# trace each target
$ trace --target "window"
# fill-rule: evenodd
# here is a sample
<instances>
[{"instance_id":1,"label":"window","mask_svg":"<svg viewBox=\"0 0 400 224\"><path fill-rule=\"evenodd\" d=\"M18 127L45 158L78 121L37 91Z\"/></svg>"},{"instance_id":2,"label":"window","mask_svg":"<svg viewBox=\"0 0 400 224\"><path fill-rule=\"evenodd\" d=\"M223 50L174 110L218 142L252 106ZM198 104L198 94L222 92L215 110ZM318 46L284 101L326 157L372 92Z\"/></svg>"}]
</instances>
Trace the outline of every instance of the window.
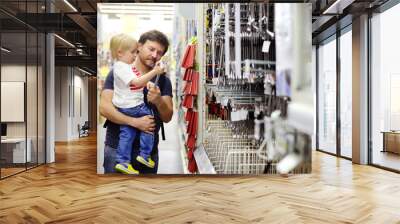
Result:
<instances>
[{"instance_id":1,"label":"window","mask_svg":"<svg viewBox=\"0 0 400 224\"><path fill-rule=\"evenodd\" d=\"M351 29L341 35L340 40L340 123L340 154L345 157L352 158L352 36L351 27L348 27Z\"/></svg>"},{"instance_id":2,"label":"window","mask_svg":"<svg viewBox=\"0 0 400 224\"><path fill-rule=\"evenodd\" d=\"M396 28L400 19L400 4L399 4L379 14L374 15L371 20L371 38L372 42L371 57L372 62L371 83L371 96L370 100L371 108L370 114L371 118L372 156L372 163L376 165L382 166L400 171L400 133L396 132L400 130L400 105L399 101L400 91L400 65L399 61L400 43L399 45L400 34Z\"/></svg>"},{"instance_id":3,"label":"window","mask_svg":"<svg viewBox=\"0 0 400 224\"><path fill-rule=\"evenodd\" d=\"M1 51L0 64L1 98L14 96L15 101L8 100L2 100L0 107L1 114L6 115L1 117L2 131L2 142L0 145L0 178L4 178L11 175L18 173L45 163L45 61L46 57L45 46L46 41L44 34L7 14L2 12L0 15L0 41ZM16 10L20 16L24 16L28 13L38 13L43 11L44 0L31 2L23 1L1 1L0 7L9 7ZM17 109L13 111L12 107Z\"/></svg>"},{"instance_id":4,"label":"window","mask_svg":"<svg viewBox=\"0 0 400 224\"><path fill-rule=\"evenodd\" d=\"M336 75L336 41L335 36L330 38L331 40L319 46L318 51L318 149L324 151L332 153L336 153Z\"/></svg>"}]
</instances>

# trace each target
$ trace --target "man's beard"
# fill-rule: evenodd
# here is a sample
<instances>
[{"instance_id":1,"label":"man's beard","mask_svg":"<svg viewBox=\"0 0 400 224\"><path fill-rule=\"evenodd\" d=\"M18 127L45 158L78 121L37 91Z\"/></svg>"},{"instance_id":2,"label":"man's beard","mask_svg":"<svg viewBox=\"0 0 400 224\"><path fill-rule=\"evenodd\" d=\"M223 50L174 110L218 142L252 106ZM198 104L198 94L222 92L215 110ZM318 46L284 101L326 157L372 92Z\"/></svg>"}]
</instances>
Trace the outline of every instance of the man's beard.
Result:
<instances>
[{"instance_id":1,"label":"man's beard","mask_svg":"<svg viewBox=\"0 0 400 224\"><path fill-rule=\"evenodd\" d=\"M142 64L148 68L149 70L155 68L153 67L157 64L156 63L154 60L150 59L142 59L140 56L139 58Z\"/></svg>"}]
</instances>

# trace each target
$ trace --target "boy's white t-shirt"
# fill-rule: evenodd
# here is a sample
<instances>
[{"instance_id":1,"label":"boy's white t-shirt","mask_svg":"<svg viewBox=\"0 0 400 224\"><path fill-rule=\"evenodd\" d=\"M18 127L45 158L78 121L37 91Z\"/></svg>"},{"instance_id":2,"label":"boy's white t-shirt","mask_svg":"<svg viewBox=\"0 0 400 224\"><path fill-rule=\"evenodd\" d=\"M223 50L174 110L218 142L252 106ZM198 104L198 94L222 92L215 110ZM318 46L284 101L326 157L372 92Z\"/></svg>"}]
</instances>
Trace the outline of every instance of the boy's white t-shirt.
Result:
<instances>
[{"instance_id":1,"label":"boy's white t-shirt","mask_svg":"<svg viewBox=\"0 0 400 224\"><path fill-rule=\"evenodd\" d=\"M115 106L119 108L131 108L139 105L144 103L143 87L139 87L128 84L133 80L140 76L140 72L134 72L135 68L133 66L120 61L116 61L113 66L114 78L114 93L112 101Z\"/></svg>"}]
</instances>

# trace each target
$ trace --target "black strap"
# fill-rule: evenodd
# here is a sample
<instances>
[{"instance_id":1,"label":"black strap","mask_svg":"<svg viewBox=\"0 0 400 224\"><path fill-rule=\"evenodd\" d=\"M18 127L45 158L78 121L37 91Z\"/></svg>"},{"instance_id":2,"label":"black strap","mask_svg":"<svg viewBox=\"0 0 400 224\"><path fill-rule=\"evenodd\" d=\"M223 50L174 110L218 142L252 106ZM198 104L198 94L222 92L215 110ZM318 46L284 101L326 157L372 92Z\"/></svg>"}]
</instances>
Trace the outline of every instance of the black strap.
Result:
<instances>
[{"instance_id":1,"label":"black strap","mask_svg":"<svg viewBox=\"0 0 400 224\"><path fill-rule=\"evenodd\" d=\"M161 126L160 129L161 127L162 140L165 141L166 140L165 136L165 132L163 122L161 122Z\"/></svg>"},{"instance_id":2,"label":"black strap","mask_svg":"<svg viewBox=\"0 0 400 224\"><path fill-rule=\"evenodd\" d=\"M159 80L161 79L159 79L160 75L157 75L157 76L155 80L155 85L159 87L161 90L161 86L164 86L164 79ZM161 123L160 128L161 128L162 140L164 141L166 140L165 136L165 132L163 122L160 118Z\"/></svg>"},{"instance_id":3,"label":"black strap","mask_svg":"<svg viewBox=\"0 0 400 224\"><path fill-rule=\"evenodd\" d=\"M103 128L107 128L109 124L109 120L107 119L103 125Z\"/></svg>"}]
</instances>

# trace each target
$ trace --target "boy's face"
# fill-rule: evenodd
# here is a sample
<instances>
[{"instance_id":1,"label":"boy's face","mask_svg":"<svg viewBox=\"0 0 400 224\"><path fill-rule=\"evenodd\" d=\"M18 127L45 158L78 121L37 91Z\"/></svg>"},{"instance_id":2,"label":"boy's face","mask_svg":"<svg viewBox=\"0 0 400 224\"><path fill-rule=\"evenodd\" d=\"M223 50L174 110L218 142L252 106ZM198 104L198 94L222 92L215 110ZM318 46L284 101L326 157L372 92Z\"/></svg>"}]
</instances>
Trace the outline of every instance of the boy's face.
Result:
<instances>
[{"instance_id":1,"label":"boy's face","mask_svg":"<svg viewBox=\"0 0 400 224\"><path fill-rule=\"evenodd\" d=\"M119 50L118 53L119 60L128 64L132 64L136 58L137 54L137 44L135 44L127 50Z\"/></svg>"}]
</instances>

